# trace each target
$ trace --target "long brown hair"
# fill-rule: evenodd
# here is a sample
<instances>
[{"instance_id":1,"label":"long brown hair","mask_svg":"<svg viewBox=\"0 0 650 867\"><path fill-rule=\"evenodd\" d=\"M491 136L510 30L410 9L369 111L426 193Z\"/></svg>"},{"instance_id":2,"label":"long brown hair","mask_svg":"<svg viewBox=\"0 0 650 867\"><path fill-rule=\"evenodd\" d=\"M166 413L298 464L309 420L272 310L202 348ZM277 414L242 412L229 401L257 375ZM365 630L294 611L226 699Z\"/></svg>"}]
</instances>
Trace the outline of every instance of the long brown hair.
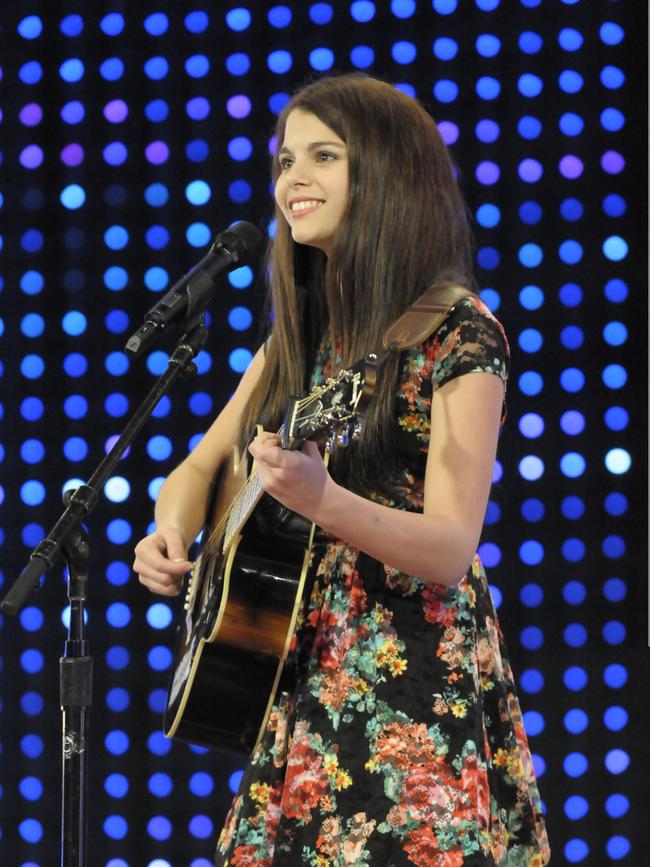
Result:
<instances>
[{"instance_id":1,"label":"long brown hair","mask_svg":"<svg viewBox=\"0 0 650 867\"><path fill-rule=\"evenodd\" d=\"M318 249L294 243L286 220L276 204L276 234L269 253L269 300L273 314L272 337L268 348L264 370L250 402L242 426L243 437L258 421L268 428L278 428L289 396L305 392L318 345L326 338L341 348L343 368L380 349L384 330L430 286L454 283L473 289L471 232L450 156L432 118L418 102L384 82L357 74L318 79L297 92L283 110L276 126L278 148L282 144L287 117L295 108L314 114L347 144L350 197L329 258ZM394 465L391 419L400 360L396 357L387 363L367 417L361 447L351 449L337 463L345 464L350 484L366 492L381 466L384 471ZM273 180L280 175L277 149L273 159Z\"/></svg>"}]
</instances>

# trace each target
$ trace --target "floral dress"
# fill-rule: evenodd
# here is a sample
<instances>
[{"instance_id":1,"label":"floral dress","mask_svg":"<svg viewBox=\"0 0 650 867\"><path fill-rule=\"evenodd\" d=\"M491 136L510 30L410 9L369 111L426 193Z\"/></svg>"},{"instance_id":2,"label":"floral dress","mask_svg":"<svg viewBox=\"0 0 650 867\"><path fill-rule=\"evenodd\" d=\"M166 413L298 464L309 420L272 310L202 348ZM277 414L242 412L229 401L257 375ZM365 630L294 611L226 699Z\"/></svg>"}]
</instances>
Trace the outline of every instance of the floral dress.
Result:
<instances>
[{"instance_id":1,"label":"floral dress","mask_svg":"<svg viewBox=\"0 0 650 867\"><path fill-rule=\"evenodd\" d=\"M549 861L549 851L537 786L512 674L483 568L477 554L467 574L453 587L429 583L390 568L339 540L322 547L314 565L314 580L299 633L294 689L281 695L243 777L217 845L216 866L260 867L378 865L541 867ZM421 512L432 392L456 376L484 370L507 380L508 350L503 329L484 304L474 296L455 305L437 332L419 347L404 353L395 413L404 452L412 457L389 498L378 495L372 498L396 508ZM316 384L331 368L324 351L318 358L312 381Z\"/></svg>"}]
</instances>

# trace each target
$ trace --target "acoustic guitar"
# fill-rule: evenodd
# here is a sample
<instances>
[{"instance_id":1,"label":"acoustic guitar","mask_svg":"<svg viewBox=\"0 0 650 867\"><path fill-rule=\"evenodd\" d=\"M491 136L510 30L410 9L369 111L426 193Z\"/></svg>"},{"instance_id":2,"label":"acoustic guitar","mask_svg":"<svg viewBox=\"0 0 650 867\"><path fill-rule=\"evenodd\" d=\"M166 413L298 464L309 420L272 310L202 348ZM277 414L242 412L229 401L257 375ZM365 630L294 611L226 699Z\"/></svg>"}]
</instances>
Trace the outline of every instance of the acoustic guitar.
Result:
<instances>
[{"instance_id":1,"label":"acoustic guitar","mask_svg":"<svg viewBox=\"0 0 650 867\"><path fill-rule=\"evenodd\" d=\"M234 449L231 461L221 470L201 539L201 548L188 582L177 638L163 725L165 736L214 747L251 751L264 730L281 680L305 587L315 526L283 507L263 492L254 464L248 473L248 461ZM296 449L306 440L327 437L326 452L359 434L363 413L374 390L379 360L371 355L325 382L303 398L291 398L280 433L282 448Z\"/></svg>"}]
</instances>

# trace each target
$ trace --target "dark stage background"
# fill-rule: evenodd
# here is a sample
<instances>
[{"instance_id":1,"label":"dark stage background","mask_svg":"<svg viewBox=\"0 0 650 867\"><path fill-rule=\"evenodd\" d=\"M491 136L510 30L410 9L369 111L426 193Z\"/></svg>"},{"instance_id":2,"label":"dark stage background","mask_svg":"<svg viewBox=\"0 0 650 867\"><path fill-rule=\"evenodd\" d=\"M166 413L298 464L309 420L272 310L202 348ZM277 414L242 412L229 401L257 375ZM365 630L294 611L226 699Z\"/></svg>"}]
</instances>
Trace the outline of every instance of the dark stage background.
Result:
<instances>
[{"instance_id":1,"label":"dark stage background","mask_svg":"<svg viewBox=\"0 0 650 867\"><path fill-rule=\"evenodd\" d=\"M58 515L62 490L86 479L166 361L168 342L141 362L128 364L123 343L160 292L203 256L215 233L241 218L269 227L269 142L276 114L295 87L317 72L367 70L414 93L428 105L453 153L474 220L482 295L509 332L513 357L509 407L481 548L512 654L547 817L554 864L647 865L646 397L646 243L645 4L630 0L383 0L376 2L155 2L17 0L0 8L2 83L0 138L2 154L0 568L6 590ZM211 308L211 339L199 360L199 374L163 402L88 521L93 547L88 626L95 671L90 753L89 842L91 867L206 867L244 760L164 741L160 723L178 606L144 592L130 573L133 545L147 530L156 489L227 398L260 340L262 293L256 269L243 268L224 280ZM19 616L1 621L2 670L0 864L48 867L58 861L60 760L58 661L65 637L65 582L57 568Z\"/></svg>"}]
</instances>

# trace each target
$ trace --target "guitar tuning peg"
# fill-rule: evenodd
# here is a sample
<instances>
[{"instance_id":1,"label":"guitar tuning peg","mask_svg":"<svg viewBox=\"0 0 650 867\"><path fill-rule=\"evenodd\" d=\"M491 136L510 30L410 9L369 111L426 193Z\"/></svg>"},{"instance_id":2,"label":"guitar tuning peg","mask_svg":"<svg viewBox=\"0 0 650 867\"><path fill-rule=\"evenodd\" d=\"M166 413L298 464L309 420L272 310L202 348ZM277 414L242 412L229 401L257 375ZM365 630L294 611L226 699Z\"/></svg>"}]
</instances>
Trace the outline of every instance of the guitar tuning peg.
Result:
<instances>
[{"instance_id":1,"label":"guitar tuning peg","mask_svg":"<svg viewBox=\"0 0 650 867\"><path fill-rule=\"evenodd\" d=\"M354 425L352 432L352 438L355 442L360 439L362 431L362 426L361 421L357 420Z\"/></svg>"},{"instance_id":2,"label":"guitar tuning peg","mask_svg":"<svg viewBox=\"0 0 650 867\"><path fill-rule=\"evenodd\" d=\"M330 454L334 451L336 443L336 435L332 434L325 442L325 451Z\"/></svg>"}]
</instances>

